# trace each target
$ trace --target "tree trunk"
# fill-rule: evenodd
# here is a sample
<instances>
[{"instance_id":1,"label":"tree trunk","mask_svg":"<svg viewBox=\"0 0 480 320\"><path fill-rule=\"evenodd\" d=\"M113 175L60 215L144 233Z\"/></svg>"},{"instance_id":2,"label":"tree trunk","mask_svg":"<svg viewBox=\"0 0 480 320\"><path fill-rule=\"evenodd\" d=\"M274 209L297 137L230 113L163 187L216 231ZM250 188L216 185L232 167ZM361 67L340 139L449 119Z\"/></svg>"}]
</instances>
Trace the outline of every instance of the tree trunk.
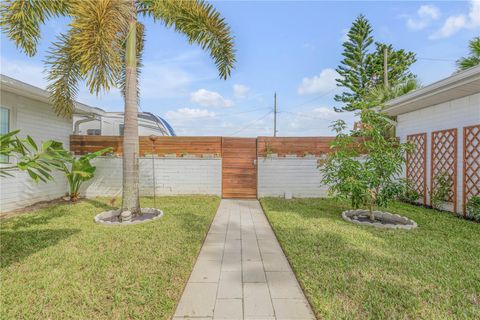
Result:
<instances>
[{"instance_id":1,"label":"tree trunk","mask_svg":"<svg viewBox=\"0 0 480 320\"><path fill-rule=\"evenodd\" d=\"M123 184L122 211L130 211L132 215L140 214L139 191L139 164L138 160L139 150L138 123L137 81L136 68L137 68L136 53L136 22L134 18L130 22L130 28L126 44L126 77L125 100L123 150Z\"/></svg>"},{"instance_id":2,"label":"tree trunk","mask_svg":"<svg viewBox=\"0 0 480 320\"><path fill-rule=\"evenodd\" d=\"M373 221L371 222L375 221L375 218L373 208L373 203L371 202L369 206L369 217L370 221Z\"/></svg>"}]
</instances>

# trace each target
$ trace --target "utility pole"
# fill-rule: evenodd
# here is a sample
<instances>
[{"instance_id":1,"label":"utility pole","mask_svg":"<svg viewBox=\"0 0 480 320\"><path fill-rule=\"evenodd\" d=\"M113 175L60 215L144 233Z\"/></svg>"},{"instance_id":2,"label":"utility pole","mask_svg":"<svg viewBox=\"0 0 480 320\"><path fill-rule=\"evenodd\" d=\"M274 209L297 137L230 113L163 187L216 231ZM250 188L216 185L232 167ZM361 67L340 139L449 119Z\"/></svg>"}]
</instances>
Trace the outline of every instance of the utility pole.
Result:
<instances>
[{"instance_id":1,"label":"utility pole","mask_svg":"<svg viewBox=\"0 0 480 320\"><path fill-rule=\"evenodd\" d=\"M386 46L384 49L384 83L384 87L387 88L389 87L388 72L388 49Z\"/></svg>"},{"instance_id":2,"label":"utility pole","mask_svg":"<svg viewBox=\"0 0 480 320\"><path fill-rule=\"evenodd\" d=\"M276 127L277 109L277 100L276 91L274 94L274 137L276 137L277 130Z\"/></svg>"}]
</instances>

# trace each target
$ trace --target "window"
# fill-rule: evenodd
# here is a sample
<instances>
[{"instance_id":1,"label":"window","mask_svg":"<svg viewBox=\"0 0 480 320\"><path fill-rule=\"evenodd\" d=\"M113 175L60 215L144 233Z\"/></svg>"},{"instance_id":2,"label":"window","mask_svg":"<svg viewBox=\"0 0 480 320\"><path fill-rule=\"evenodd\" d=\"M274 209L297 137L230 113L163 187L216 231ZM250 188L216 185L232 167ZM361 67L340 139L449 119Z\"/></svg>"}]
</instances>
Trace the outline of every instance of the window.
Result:
<instances>
[{"instance_id":1,"label":"window","mask_svg":"<svg viewBox=\"0 0 480 320\"><path fill-rule=\"evenodd\" d=\"M124 124L119 124L119 135L122 136L124 135Z\"/></svg>"},{"instance_id":2,"label":"window","mask_svg":"<svg viewBox=\"0 0 480 320\"><path fill-rule=\"evenodd\" d=\"M9 132L10 130L10 110L6 108L2 107L0 107L0 134L5 134ZM0 155L0 163L7 163L8 161L8 157L3 155Z\"/></svg>"},{"instance_id":3,"label":"window","mask_svg":"<svg viewBox=\"0 0 480 320\"><path fill-rule=\"evenodd\" d=\"M101 135L101 129L87 129L87 135Z\"/></svg>"}]
</instances>

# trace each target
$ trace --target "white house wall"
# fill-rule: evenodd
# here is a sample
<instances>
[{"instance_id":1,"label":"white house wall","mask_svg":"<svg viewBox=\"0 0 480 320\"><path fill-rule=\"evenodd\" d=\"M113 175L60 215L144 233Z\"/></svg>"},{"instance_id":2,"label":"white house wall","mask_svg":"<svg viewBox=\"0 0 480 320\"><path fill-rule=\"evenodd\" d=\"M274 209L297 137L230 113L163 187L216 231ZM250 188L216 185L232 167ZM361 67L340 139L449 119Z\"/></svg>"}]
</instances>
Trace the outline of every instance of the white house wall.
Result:
<instances>
[{"instance_id":1,"label":"white house wall","mask_svg":"<svg viewBox=\"0 0 480 320\"><path fill-rule=\"evenodd\" d=\"M405 143L407 135L427 132L427 189L430 190L431 149L431 133L435 131L448 129L457 128L457 212L462 212L463 160L463 127L468 126L475 125L480 123L480 94L473 95L443 103L419 110L397 116L397 136L400 137L401 141ZM430 204L430 197L427 190L427 204Z\"/></svg>"},{"instance_id":2,"label":"white house wall","mask_svg":"<svg viewBox=\"0 0 480 320\"><path fill-rule=\"evenodd\" d=\"M37 143L47 140L55 140L63 143L64 147L69 150L69 136L71 132L72 124L71 119L57 117L49 104L8 92L1 91L1 106L9 108L11 113L10 128L12 130L21 129L20 136L30 135ZM16 171L13 177L4 177L0 178L0 212L4 212L22 208L37 202L42 201L51 200L63 196L67 190L67 183L62 173L54 173L54 180L47 183L39 182L38 184L32 181L26 172Z\"/></svg>"},{"instance_id":3,"label":"white house wall","mask_svg":"<svg viewBox=\"0 0 480 320\"><path fill-rule=\"evenodd\" d=\"M221 159L209 159L197 158L193 159L177 158L141 158L139 163L140 169L140 194L146 196L153 195L153 172L155 172L155 189L156 195L173 195L192 194L221 195ZM93 164L97 167L94 179L85 183L80 192L88 197L105 196L121 196L122 184L122 159L115 157L102 157L94 160Z\"/></svg>"}]
</instances>

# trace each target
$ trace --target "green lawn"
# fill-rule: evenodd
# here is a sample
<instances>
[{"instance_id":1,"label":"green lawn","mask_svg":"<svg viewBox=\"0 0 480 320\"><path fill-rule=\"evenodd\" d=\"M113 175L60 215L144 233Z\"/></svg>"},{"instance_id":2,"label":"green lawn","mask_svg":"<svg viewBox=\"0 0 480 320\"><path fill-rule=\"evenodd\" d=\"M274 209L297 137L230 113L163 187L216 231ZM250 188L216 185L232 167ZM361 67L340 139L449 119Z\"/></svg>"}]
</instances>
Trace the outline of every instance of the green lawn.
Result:
<instances>
[{"instance_id":1,"label":"green lawn","mask_svg":"<svg viewBox=\"0 0 480 320\"><path fill-rule=\"evenodd\" d=\"M97 225L93 221L95 214L110 208L105 200L86 200L74 205L63 204L40 210L15 218L8 219L0 223L1 273L1 308L0 319L167 319L171 317L187 280L220 200L216 197L162 197L156 201L165 214L161 219L144 224L118 227ZM142 206L153 206L153 199L142 199Z\"/></svg>"},{"instance_id":2,"label":"green lawn","mask_svg":"<svg viewBox=\"0 0 480 320\"><path fill-rule=\"evenodd\" d=\"M328 319L480 319L480 224L456 218L446 213L400 203L393 204L388 211L406 216L415 220L420 226L414 231L394 230L385 230L351 224L342 220L341 212L348 208L345 204L325 199L286 200L267 198L260 201L318 317Z\"/></svg>"}]
</instances>

